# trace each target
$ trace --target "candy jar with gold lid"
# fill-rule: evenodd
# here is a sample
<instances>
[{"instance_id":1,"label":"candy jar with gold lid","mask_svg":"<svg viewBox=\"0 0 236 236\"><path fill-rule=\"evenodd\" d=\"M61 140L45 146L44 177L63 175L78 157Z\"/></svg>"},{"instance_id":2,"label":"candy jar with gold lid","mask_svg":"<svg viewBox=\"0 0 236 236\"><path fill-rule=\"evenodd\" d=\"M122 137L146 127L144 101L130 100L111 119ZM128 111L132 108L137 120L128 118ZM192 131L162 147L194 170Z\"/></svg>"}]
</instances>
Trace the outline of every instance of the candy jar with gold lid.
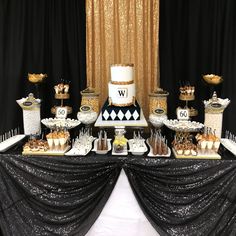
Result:
<instances>
[{"instance_id":1,"label":"candy jar with gold lid","mask_svg":"<svg viewBox=\"0 0 236 236\"><path fill-rule=\"evenodd\" d=\"M82 98L81 102L81 106L82 106L86 105L91 107L93 111L97 112L98 114L99 112L99 95L100 93L95 90L95 89L91 87L88 87L82 91L81 92Z\"/></svg>"},{"instance_id":2,"label":"candy jar with gold lid","mask_svg":"<svg viewBox=\"0 0 236 236\"><path fill-rule=\"evenodd\" d=\"M163 121L166 120L167 120L167 98L169 94L169 92L165 91L164 90L160 88L156 88L153 92L149 94L149 121L154 127L158 129L162 127L163 125Z\"/></svg>"}]
</instances>

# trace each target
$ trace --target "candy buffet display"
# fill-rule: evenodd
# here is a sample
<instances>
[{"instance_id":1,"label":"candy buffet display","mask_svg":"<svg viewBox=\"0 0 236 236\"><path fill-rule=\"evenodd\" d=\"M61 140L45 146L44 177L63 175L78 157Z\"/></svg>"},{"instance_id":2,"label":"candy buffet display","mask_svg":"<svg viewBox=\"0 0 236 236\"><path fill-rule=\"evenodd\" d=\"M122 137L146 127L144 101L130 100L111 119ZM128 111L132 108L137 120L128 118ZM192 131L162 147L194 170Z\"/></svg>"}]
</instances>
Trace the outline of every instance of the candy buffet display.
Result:
<instances>
[{"instance_id":1,"label":"candy buffet display","mask_svg":"<svg viewBox=\"0 0 236 236\"><path fill-rule=\"evenodd\" d=\"M133 138L128 140L129 149L129 153L130 152L134 155L142 155L146 152L148 151L145 141L145 139L141 136L140 132L137 132L137 134L134 130L133 137Z\"/></svg>"},{"instance_id":2,"label":"candy buffet display","mask_svg":"<svg viewBox=\"0 0 236 236\"><path fill-rule=\"evenodd\" d=\"M92 148L92 144L95 138L91 135L90 129L81 129L78 136L72 141L72 149L65 153L65 155L70 156L84 156L88 154L91 150Z\"/></svg>"},{"instance_id":3,"label":"candy buffet display","mask_svg":"<svg viewBox=\"0 0 236 236\"><path fill-rule=\"evenodd\" d=\"M147 144L149 145L150 151L148 155L150 157L169 157L171 154L170 148L168 147L167 140L159 131L152 131L151 129L151 134L149 138L147 140Z\"/></svg>"}]
</instances>

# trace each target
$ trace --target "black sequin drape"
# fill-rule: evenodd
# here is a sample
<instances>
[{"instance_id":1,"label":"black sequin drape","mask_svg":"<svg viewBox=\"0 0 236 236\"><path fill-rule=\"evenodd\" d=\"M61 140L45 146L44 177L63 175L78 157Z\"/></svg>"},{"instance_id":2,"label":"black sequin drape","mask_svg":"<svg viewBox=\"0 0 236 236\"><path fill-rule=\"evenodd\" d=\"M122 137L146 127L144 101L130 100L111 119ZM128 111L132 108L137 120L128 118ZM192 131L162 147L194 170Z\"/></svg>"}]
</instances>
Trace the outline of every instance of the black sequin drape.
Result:
<instances>
[{"instance_id":1,"label":"black sequin drape","mask_svg":"<svg viewBox=\"0 0 236 236\"><path fill-rule=\"evenodd\" d=\"M142 209L152 224L161 235L184 235L188 236L225 235L236 235L236 189L235 185L236 179L236 161L190 160L168 160L158 159L154 160L142 159L128 160L125 165L125 170L136 197Z\"/></svg>"},{"instance_id":2,"label":"black sequin drape","mask_svg":"<svg viewBox=\"0 0 236 236\"><path fill-rule=\"evenodd\" d=\"M99 215L111 193L119 175L122 166L128 177L131 186L141 208L151 223L160 235L186 236L205 235L225 235L230 236L236 235L236 163L231 155L223 155L223 160L188 160L139 158L132 156L124 157L98 156L78 157L74 158L62 157L24 157L20 155L2 154L0 158L0 228L5 236L14 235L85 235Z\"/></svg>"},{"instance_id":3,"label":"black sequin drape","mask_svg":"<svg viewBox=\"0 0 236 236\"><path fill-rule=\"evenodd\" d=\"M120 165L117 161L99 159L91 161L85 160L76 160L65 158L46 157L26 158L21 156L1 155L0 160L0 227L4 236L23 236L52 235L84 235L92 225L97 218L110 195L121 169Z\"/></svg>"}]
</instances>

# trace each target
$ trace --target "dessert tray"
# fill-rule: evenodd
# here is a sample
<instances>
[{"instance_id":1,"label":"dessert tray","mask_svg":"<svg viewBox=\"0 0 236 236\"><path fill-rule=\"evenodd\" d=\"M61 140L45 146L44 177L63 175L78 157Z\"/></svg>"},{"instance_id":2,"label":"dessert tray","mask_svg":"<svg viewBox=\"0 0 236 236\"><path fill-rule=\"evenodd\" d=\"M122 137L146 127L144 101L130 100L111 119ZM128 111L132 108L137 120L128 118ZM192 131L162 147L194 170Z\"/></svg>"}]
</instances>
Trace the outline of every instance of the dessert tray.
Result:
<instances>
[{"instance_id":1,"label":"dessert tray","mask_svg":"<svg viewBox=\"0 0 236 236\"><path fill-rule=\"evenodd\" d=\"M221 159L221 157L218 153L213 150L203 151L198 149L196 155L193 155L189 154L191 155L177 154L177 153L174 148L172 149L174 156L178 159Z\"/></svg>"},{"instance_id":2,"label":"dessert tray","mask_svg":"<svg viewBox=\"0 0 236 236\"><path fill-rule=\"evenodd\" d=\"M146 151L147 153L148 149L145 143L145 139L130 139L128 140L129 148L129 152L130 152L134 155L143 155Z\"/></svg>"},{"instance_id":3,"label":"dessert tray","mask_svg":"<svg viewBox=\"0 0 236 236\"><path fill-rule=\"evenodd\" d=\"M45 151L43 150L30 150L24 151L23 150L22 155L44 155L48 156L46 155L59 156L63 156L70 148L70 146L68 145L66 146L62 149L49 149Z\"/></svg>"},{"instance_id":4,"label":"dessert tray","mask_svg":"<svg viewBox=\"0 0 236 236\"><path fill-rule=\"evenodd\" d=\"M202 129L204 126L203 124L198 122L192 121L180 121L176 119L172 120L166 120L163 122L165 126L169 127L168 128L177 132L196 132Z\"/></svg>"},{"instance_id":5,"label":"dessert tray","mask_svg":"<svg viewBox=\"0 0 236 236\"><path fill-rule=\"evenodd\" d=\"M111 149L111 139L107 139L107 147L109 147L105 150L98 150L98 143L99 139L96 139L94 142L94 148L91 150L97 153L95 154L104 154L108 153Z\"/></svg>"},{"instance_id":6,"label":"dessert tray","mask_svg":"<svg viewBox=\"0 0 236 236\"><path fill-rule=\"evenodd\" d=\"M148 139L147 138L147 143L150 149L149 153L148 154L149 157L170 157L171 153L171 151L169 147L168 148L168 153L165 155L159 155L161 154L154 155L152 146L150 144Z\"/></svg>"},{"instance_id":7,"label":"dessert tray","mask_svg":"<svg viewBox=\"0 0 236 236\"><path fill-rule=\"evenodd\" d=\"M228 150L233 154L236 156L236 142L233 141L233 140L225 138L222 138L221 140L221 144Z\"/></svg>"},{"instance_id":8,"label":"dessert tray","mask_svg":"<svg viewBox=\"0 0 236 236\"><path fill-rule=\"evenodd\" d=\"M5 140L0 143L0 152L4 152L6 151L20 141L24 138L25 138L26 135L22 134L17 134L19 135L15 135Z\"/></svg>"},{"instance_id":9,"label":"dessert tray","mask_svg":"<svg viewBox=\"0 0 236 236\"><path fill-rule=\"evenodd\" d=\"M91 150L92 148L92 144L95 138L93 136L85 137L87 136L77 137L75 141L74 141L72 145L72 149L65 153L66 156L84 156L88 154Z\"/></svg>"},{"instance_id":10,"label":"dessert tray","mask_svg":"<svg viewBox=\"0 0 236 236\"><path fill-rule=\"evenodd\" d=\"M78 120L67 118L68 119L52 118L44 118L46 119L42 119L41 121L46 127L51 129L56 128L62 128L71 129L79 125L81 122Z\"/></svg>"}]
</instances>

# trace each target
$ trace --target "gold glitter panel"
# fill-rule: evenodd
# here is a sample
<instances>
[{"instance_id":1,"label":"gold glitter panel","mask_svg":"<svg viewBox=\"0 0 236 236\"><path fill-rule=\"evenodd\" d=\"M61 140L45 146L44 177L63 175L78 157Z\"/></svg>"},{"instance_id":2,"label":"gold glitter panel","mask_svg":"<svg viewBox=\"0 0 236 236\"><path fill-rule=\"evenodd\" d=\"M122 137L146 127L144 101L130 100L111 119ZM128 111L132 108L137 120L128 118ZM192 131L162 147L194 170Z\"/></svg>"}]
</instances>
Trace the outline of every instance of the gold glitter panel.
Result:
<instances>
[{"instance_id":1,"label":"gold glitter panel","mask_svg":"<svg viewBox=\"0 0 236 236\"><path fill-rule=\"evenodd\" d=\"M134 64L134 79L136 86L136 97L143 109L147 117L148 113L148 93L152 91L154 87L159 86L159 68L158 49L159 43L158 39L159 23L159 0L86 0L86 36L87 40L86 44L87 76L87 85L95 88L100 91L100 100L102 105L107 98L108 94L108 83L110 80L110 64Z\"/></svg>"}]
</instances>

